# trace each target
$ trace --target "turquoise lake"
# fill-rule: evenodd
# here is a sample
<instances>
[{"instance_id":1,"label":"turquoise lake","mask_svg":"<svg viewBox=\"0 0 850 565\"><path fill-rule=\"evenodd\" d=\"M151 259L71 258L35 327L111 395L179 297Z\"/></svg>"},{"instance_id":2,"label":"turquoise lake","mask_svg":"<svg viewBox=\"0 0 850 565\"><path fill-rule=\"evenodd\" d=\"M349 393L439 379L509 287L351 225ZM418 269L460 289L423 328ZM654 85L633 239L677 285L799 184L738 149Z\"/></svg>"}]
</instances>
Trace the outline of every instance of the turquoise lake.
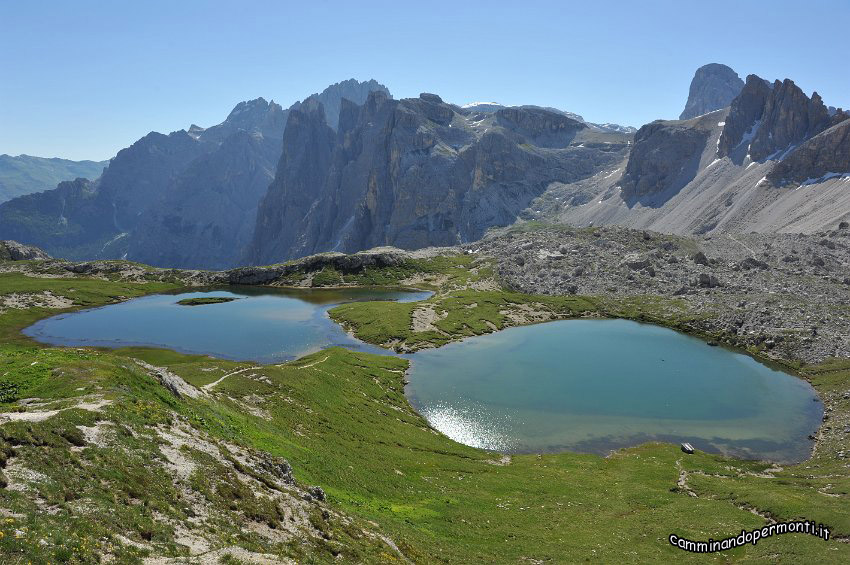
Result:
<instances>
[{"instance_id":1,"label":"turquoise lake","mask_svg":"<svg viewBox=\"0 0 850 565\"><path fill-rule=\"evenodd\" d=\"M813 444L807 437L816 431L824 411L809 383L786 373L769 368L746 355L718 347L709 347L705 342L665 328L621 320L568 320L509 329L409 355L412 362L407 393L412 404L435 428L463 444L510 453L567 451L605 454L614 449L650 441L689 442L699 449L741 457L787 462L807 459Z\"/></svg>"},{"instance_id":2,"label":"turquoise lake","mask_svg":"<svg viewBox=\"0 0 850 565\"><path fill-rule=\"evenodd\" d=\"M612 450L649 441L689 442L699 449L740 457L789 462L807 459L813 443L807 437L818 429L824 409L807 382L762 364L750 357L665 328L622 320L568 320L514 328L403 356L411 361L406 392L413 406L439 431L464 444L509 453L567 451L606 454ZM278 363L336 345L384 355L392 352L355 340L327 317L327 309L339 303L366 300L424 301L431 293L375 289L291 290L232 286L227 290L208 290L148 296L113 305L47 318L23 331L41 342L70 346L153 346L228 359ZM236 299L225 303L191 306L178 305L179 300L200 297L226 297Z\"/></svg>"},{"instance_id":3,"label":"turquoise lake","mask_svg":"<svg viewBox=\"0 0 850 565\"><path fill-rule=\"evenodd\" d=\"M346 302L370 300L416 301L428 298L433 293L361 288L341 289L283 289L230 286L228 290L202 291L147 296L108 306L51 317L38 322L22 332L40 341L54 345L111 347L134 346L164 347L186 353L206 354L221 358L274 363L294 359L331 346L343 346L362 351L387 354L386 350L366 344L350 336L327 316L327 310L335 305ZM223 297L236 298L231 302L193 306L178 305L177 301L198 297Z\"/></svg>"}]
</instances>

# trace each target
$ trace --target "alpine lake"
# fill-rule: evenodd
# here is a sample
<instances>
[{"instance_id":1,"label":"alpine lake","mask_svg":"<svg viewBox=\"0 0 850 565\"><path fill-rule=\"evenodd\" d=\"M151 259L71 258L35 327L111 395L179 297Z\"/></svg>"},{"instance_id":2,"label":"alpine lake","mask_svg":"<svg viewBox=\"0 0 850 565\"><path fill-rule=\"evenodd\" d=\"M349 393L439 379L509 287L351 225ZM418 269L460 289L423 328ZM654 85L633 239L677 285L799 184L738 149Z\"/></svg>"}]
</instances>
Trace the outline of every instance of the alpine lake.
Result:
<instances>
[{"instance_id":1,"label":"alpine lake","mask_svg":"<svg viewBox=\"0 0 850 565\"><path fill-rule=\"evenodd\" d=\"M623 320L565 320L512 328L401 356L411 361L406 392L410 402L434 428L460 443L505 453L575 452L600 454L650 441L688 442L698 449L743 458L787 462L804 461L811 453L813 435L824 412L813 388L805 381L747 356L665 328ZM278 364L334 345L387 356L395 353L355 339L327 316L328 309L340 303L369 300L419 301L429 298L430 292L369 288L319 289L290 289L231 287L220 289L153 295L93 309L43 319L23 331L36 340L53 345L110 347L149 346L228 359Z\"/></svg>"}]
</instances>

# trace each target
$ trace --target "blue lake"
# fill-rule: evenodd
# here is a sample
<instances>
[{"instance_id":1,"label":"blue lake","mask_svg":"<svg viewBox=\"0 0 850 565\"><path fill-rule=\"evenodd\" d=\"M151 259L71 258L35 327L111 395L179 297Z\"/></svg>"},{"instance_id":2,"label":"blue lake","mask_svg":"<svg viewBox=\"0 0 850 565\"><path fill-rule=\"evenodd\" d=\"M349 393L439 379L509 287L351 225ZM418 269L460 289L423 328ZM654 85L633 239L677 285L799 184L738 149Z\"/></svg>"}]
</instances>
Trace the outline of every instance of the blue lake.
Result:
<instances>
[{"instance_id":1,"label":"blue lake","mask_svg":"<svg viewBox=\"0 0 850 565\"><path fill-rule=\"evenodd\" d=\"M147 346L167 348L187 353L206 354L221 358L272 363L294 359L330 346L343 346L362 351L388 354L387 350L366 344L350 336L327 316L327 310L338 303L371 300L415 301L428 298L433 293L361 288L341 289L282 289L230 286L228 290L202 291L148 296L117 304L47 318L24 330L25 334L45 343L68 346L97 346L104 347ZM236 299L226 303L191 306L176 304L181 300L200 297L227 297Z\"/></svg>"},{"instance_id":2,"label":"blue lake","mask_svg":"<svg viewBox=\"0 0 850 565\"><path fill-rule=\"evenodd\" d=\"M803 380L764 365L751 358L668 329L621 320L569 320L514 328L403 356L412 361L406 392L413 406L437 429L460 443L507 453L569 451L605 454L614 449L650 441L689 442L700 449L741 457L787 462L807 459L813 443L807 437L816 431L824 411L813 388ZM351 337L327 317L327 309L338 303L365 300L424 300L432 293L379 289L289 290L249 287L233 288L148 296L113 305L47 318L23 331L39 341L57 345L117 347L135 345L160 347L229 359L274 363L289 360L335 345L381 354L392 354ZM190 306L176 304L180 300L201 297L226 297L236 299L226 303Z\"/></svg>"},{"instance_id":3,"label":"blue lake","mask_svg":"<svg viewBox=\"0 0 850 565\"><path fill-rule=\"evenodd\" d=\"M824 412L813 388L803 380L763 365L746 355L718 347L709 347L704 341L664 328L622 320L568 320L515 328L412 354L407 392L412 404L434 427L460 443L506 452L542 452L571 451L603 454L620 447L636 445L648 441L689 442L699 449L742 457L794 462L808 458L813 443L806 437L816 431Z\"/></svg>"}]
</instances>

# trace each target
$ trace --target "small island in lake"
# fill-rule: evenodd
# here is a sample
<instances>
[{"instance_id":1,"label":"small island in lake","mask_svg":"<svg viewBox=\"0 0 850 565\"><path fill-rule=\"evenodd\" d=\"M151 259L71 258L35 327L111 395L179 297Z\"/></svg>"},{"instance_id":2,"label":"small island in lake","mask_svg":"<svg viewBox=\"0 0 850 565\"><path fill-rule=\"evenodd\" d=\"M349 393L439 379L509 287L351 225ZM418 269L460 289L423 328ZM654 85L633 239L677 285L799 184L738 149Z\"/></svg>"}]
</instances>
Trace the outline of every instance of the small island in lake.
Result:
<instances>
[{"instance_id":1,"label":"small island in lake","mask_svg":"<svg viewBox=\"0 0 850 565\"><path fill-rule=\"evenodd\" d=\"M238 299L233 297L196 297L181 300L176 303L180 305L191 306L214 304L224 303L233 301Z\"/></svg>"}]
</instances>

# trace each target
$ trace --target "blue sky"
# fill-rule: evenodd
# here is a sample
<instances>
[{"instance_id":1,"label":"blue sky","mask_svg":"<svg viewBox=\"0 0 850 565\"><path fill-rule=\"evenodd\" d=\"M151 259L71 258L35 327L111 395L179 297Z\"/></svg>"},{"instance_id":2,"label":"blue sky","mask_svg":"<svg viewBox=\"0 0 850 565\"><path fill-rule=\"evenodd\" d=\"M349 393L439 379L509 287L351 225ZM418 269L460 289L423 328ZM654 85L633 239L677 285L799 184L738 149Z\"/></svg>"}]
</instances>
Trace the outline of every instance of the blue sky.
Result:
<instances>
[{"instance_id":1,"label":"blue sky","mask_svg":"<svg viewBox=\"0 0 850 565\"><path fill-rule=\"evenodd\" d=\"M397 99L434 91L450 102L491 101L552 106L582 114L587 120L639 126L656 118L676 118L684 105L690 80L696 67L709 62L727 63L743 77L752 72L769 79L790 77L809 94L816 89L830 105L850 107L850 52L846 34L850 3L843 0L698 2L686 1L596 2L462 2L388 2L311 0L307 2L91 1L0 0L0 153L105 159L150 131L170 132L196 123L205 127L222 121L237 102L262 96L287 105L340 80L374 78L387 85Z\"/></svg>"}]
</instances>

